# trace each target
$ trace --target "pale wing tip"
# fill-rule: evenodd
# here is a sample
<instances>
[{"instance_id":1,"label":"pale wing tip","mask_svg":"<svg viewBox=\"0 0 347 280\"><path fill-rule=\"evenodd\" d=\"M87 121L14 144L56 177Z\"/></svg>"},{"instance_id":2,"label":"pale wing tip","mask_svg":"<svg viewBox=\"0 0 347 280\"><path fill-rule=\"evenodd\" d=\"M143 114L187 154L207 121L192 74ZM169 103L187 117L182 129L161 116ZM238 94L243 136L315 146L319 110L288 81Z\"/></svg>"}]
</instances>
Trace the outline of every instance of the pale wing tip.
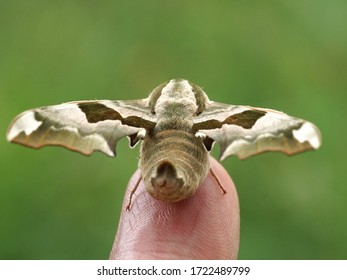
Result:
<instances>
[{"instance_id":1,"label":"pale wing tip","mask_svg":"<svg viewBox=\"0 0 347 280\"><path fill-rule=\"evenodd\" d=\"M12 122L9 127L6 135L7 141L11 142L22 132L24 132L27 136L29 135L39 127L42 123L42 121L40 121L36 120L34 111L26 111L16 117Z\"/></svg>"},{"instance_id":2,"label":"pale wing tip","mask_svg":"<svg viewBox=\"0 0 347 280\"><path fill-rule=\"evenodd\" d=\"M6 136L7 141L23 145L29 147L33 148L38 149L45 146L61 146L73 151L78 152L87 156L90 156L93 152L98 151L105 154L110 157L115 157L116 155L115 150L106 142L107 141L98 134L86 136L86 138L94 138L90 142L95 145L85 146L84 145L78 146L73 146L68 144L61 141L38 142L34 141L30 141L30 137L41 125L43 123L35 118L35 111L30 110L22 113L15 118L11 123L7 131ZM64 128L72 133L77 133L74 129L70 128Z\"/></svg>"},{"instance_id":3,"label":"pale wing tip","mask_svg":"<svg viewBox=\"0 0 347 280\"><path fill-rule=\"evenodd\" d=\"M292 130L292 134L294 138L300 145L292 149L287 149L283 146L268 146L260 148L263 141L267 140L259 138L254 142L249 142L245 139L239 139L235 141L226 147L222 149L220 157L221 161L231 156L237 156L240 160L245 159L251 156L265 152L273 151L285 153L289 155L296 154L304 151L313 149L316 150L320 147L322 143L322 139L320 131L315 125L309 122L305 122L297 129ZM258 144L256 147L256 142Z\"/></svg>"},{"instance_id":4,"label":"pale wing tip","mask_svg":"<svg viewBox=\"0 0 347 280\"><path fill-rule=\"evenodd\" d=\"M302 126L296 130L293 130L293 135L296 140L301 143L303 143L308 142L313 149L317 149L321 146L322 142L322 139L320 131L315 125L309 122L304 122Z\"/></svg>"}]
</instances>

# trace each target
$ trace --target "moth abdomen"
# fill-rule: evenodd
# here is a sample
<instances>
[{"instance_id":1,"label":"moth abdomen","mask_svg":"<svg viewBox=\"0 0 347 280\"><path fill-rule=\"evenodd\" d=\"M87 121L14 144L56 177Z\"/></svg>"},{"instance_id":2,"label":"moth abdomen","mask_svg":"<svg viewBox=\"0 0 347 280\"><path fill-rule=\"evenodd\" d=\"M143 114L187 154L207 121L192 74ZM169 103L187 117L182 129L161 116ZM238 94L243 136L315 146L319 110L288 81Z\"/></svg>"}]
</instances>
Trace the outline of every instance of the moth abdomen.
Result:
<instances>
[{"instance_id":1,"label":"moth abdomen","mask_svg":"<svg viewBox=\"0 0 347 280\"><path fill-rule=\"evenodd\" d=\"M184 183L183 179L178 177L177 178L177 173L176 169L173 164L169 161L164 160L159 164L157 168L157 172L156 176L151 178L151 185L155 188L162 188L166 186L164 185L168 185L174 188L178 188L183 187Z\"/></svg>"},{"instance_id":2,"label":"moth abdomen","mask_svg":"<svg viewBox=\"0 0 347 280\"><path fill-rule=\"evenodd\" d=\"M156 133L145 138L141 149L140 166L142 177L145 182L148 192L156 199L173 202L185 199L193 195L201 182L205 179L210 167L208 154L203 145L202 140L187 132L179 130L166 130Z\"/></svg>"}]
</instances>

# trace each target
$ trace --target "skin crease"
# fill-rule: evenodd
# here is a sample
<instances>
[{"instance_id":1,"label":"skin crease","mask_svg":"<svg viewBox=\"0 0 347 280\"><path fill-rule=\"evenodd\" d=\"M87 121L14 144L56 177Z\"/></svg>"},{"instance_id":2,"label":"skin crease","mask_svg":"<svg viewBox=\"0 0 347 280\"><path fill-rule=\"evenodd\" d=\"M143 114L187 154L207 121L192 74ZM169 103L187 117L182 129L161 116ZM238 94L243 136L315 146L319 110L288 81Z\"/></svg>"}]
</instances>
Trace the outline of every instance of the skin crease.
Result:
<instances>
[{"instance_id":1,"label":"skin crease","mask_svg":"<svg viewBox=\"0 0 347 280\"><path fill-rule=\"evenodd\" d=\"M140 175L141 171L137 170L130 180L124 200L118 230L109 259L237 259L239 244L239 232L240 228L239 207L237 192L234 184L226 171L216 160L211 157L211 166L227 192L224 196L214 177L209 173L205 181L201 184L193 197L176 203L169 203L153 199L148 193L142 181L133 197L133 201L129 212L124 210L128 202L130 192Z\"/></svg>"}]
</instances>

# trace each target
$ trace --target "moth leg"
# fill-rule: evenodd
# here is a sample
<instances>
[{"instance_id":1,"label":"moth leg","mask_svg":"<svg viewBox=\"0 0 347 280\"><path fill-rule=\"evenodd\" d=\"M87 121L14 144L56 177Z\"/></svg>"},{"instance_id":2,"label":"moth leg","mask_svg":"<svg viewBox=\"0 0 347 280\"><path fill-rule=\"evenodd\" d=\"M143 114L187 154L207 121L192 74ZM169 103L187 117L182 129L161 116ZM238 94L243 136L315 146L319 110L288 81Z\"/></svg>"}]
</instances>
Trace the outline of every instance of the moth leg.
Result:
<instances>
[{"instance_id":1,"label":"moth leg","mask_svg":"<svg viewBox=\"0 0 347 280\"><path fill-rule=\"evenodd\" d=\"M224 188L218 177L215 173L212 168L210 168L210 172L213 177L214 177L223 193L223 195L227 193L227 192Z\"/></svg>"},{"instance_id":2,"label":"moth leg","mask_svg":"<svg viewBox=\"0 0 347 280\"><path fill-rule=\"evenodd\" d=\"M129 201L126 207L126 211L130 211L131 206L132 198L137 189L140 182L142 178L142 176L140 175L135 185L131 191L129 199Z\"/></svg>"}]
</instances>

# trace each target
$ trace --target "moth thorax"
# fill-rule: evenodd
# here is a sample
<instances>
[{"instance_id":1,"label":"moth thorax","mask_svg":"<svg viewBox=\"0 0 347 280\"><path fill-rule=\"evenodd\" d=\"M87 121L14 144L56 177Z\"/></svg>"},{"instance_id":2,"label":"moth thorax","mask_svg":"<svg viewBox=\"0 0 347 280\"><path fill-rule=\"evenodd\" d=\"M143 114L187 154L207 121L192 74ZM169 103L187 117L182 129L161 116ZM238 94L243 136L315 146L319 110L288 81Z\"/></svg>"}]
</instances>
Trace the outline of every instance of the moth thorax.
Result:
<instances>
[{"instance_id":1,"label":"moth thorax","mask_svg":"<svg viewBox=\"0 0 347 280\"><path fill-rule=\"evenodd\" d=\"M165 130L145 138L141 150L140 166L143 179L146 185L147 191L156 199L172 202L176 202L190 197L194 194L200 184L205 178L210 168L208 154L202 143L201 139L196 137L190 133L178 130Z\"/></svg>"}]
</instances>

